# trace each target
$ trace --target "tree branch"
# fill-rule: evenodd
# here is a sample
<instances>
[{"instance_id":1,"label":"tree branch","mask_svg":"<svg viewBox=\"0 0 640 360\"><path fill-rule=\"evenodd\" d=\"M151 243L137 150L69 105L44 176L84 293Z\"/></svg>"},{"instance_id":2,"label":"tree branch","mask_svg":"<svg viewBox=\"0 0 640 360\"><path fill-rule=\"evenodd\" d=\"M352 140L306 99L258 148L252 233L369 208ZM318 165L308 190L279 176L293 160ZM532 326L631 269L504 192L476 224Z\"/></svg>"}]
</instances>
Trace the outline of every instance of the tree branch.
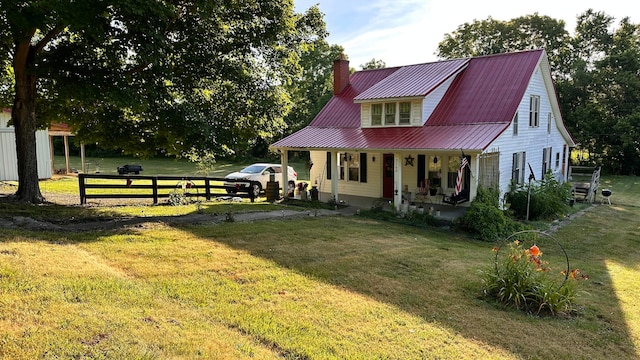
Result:
<instances>
[{"instance_id":1,"label":"tree branch","mask_svg":"<svg viewBox=\"0 0 640 360\"><path fill-rule=\"evenodd\" d=\"M61 33L64 28L63 26L56 26L47 33L33 48L34 54L36 54L40 53L47 44L54 38Z\"/></svg>"}]
</instances>

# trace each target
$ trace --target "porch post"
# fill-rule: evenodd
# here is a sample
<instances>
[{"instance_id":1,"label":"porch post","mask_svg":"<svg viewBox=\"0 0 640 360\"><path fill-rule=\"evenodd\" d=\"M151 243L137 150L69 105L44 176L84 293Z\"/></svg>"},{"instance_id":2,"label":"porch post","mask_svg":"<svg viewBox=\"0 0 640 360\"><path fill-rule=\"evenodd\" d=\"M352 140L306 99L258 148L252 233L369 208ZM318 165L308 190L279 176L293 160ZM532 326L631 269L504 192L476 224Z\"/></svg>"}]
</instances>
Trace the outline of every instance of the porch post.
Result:
<instances>
[{"instance_id":1,"label":"porch post","mask_svg":"<svg viewBox=\"0 0 640 360\"><path fill-rule=\"evenodd\" d=\"M400 212L402 205L402 158L400 153L394 153L394 194L393 198L395 210Z\"/></svg>"},{"instance_id":2,"label":"porch post","mask_svg":"<svg viewBox=\"0 0 640 360\"><path fill-rule=\"evenodd\" d=\"M479 185L479 180L481 176L480 172L479 174L480 168L480 159L481 155L482 154L478 153L475 158L475 167L474 165L475 170L470 175L472 179L471 185L472 189L470 189L469 200L470 201L476 197L478 189Z\"/></svg>"},{"instance_id":3,"label":"porch post","mask_svg":"<svg viewBox=\"0 0 640 360\"><path fill-rule=\"evenodd\" d=\"M339 160L337 151L331 151L331 155L332 159L331 164L331 175L332 173L331 181L331 192L334 199L336 203L339 203L338 185L338 181L340 176L339 171Z\"/></svg>"},{"instance_id":4,"label":"porch post","mask_svg":"<svg viewBox=\"0 0 640 360\"><path fill-rule=\"evenodd\" d=\"M287 197L288 195L288 150L284 149L281 149L281 162L282 174L281 172L282 180L282 197Z\"/></svg>"}]
</instances>

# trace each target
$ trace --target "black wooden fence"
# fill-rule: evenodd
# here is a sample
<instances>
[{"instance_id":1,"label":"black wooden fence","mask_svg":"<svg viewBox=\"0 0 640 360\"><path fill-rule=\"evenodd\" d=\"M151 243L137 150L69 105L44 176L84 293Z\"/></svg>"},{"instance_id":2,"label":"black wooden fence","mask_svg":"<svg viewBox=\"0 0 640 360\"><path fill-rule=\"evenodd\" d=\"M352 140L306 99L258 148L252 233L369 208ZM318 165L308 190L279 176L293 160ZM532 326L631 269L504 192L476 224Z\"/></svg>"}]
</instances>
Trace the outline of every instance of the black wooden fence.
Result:
<instances>
[{"instance_id":1,"label":"black wooden fence","mask_svg":"<svg viewBox=\"0 0 640 360\"><path fill-rule=\"evenodd\" d=\"M202 176L158 176L124 175L78 174L79 181L80 203L85 205L87 199L109 199L126 198L153 199L153 204L158 204L160 198L169 198L175 194L188 197L202 197L208 201L217 196L227 196L223 183L225 178L218 178ZM253 194L237 192L234 196L251 198ZM110 180L115 180L107 183L100 183L92 182L91 179ZM249 182L245 182L246 186L249 187ZM241 184L243 182L235 182Z\"/></svg>"}]
</instances>

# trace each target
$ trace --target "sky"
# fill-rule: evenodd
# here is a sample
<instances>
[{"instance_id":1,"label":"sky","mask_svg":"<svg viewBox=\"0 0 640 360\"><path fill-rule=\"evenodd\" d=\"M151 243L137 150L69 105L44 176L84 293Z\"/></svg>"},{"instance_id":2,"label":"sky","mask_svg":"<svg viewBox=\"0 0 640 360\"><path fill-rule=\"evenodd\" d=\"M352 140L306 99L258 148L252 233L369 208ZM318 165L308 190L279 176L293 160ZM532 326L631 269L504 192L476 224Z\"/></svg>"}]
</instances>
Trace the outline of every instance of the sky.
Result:
<instances>
[{"instance_id":1,"label":"sky","mask_svg":"<svg viewBox=\"0 0 640 360\"><path fill-rule=\"evenodd\" d=\"M506 21L519 17L536 13L556 19L565 21L565 29L573 34L577 16L590 9L603 12L615 18L613 27L618 27L619 21L625 17L629 17L632 23L640 23L640 0L556 0L512 1L432 0L294 0L296 12L301 12L318 3L330 34L327 42L343 46L353 68L360 70L362 65L374 58L385 62L388 67L437 61L436 51L445 34L454 32L460 25L491 17L495 20Z\"/></svg>"}]
</instances>

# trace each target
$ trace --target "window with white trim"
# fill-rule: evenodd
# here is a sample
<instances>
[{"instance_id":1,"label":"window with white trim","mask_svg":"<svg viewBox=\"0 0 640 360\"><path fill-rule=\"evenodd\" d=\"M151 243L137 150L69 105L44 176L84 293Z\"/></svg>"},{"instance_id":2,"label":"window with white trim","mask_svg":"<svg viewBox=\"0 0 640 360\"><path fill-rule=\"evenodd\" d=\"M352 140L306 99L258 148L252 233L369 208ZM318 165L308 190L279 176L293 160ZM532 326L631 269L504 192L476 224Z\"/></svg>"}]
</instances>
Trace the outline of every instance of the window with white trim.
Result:
<instances>
[{"instance_id":1,"label":"window with white trim","mask_svg":"<svg viewBox=\"0 0 640 360\"><path fill-rule=\"evenodd\" d=\"M513 134L514 136L518 135L518 113L516 113L513 120Z\"/></svg>"},{"instance_id":2,"label":"window with white trim","mask_svg":"<svg viewBox=\"0 0 640 360\"><path fill-rule=\"evenodd\" d=\"M526 157L526 152L519 152L513 153L512 174L512 180L519 184L523 184L524 182L525 165Z\"/></svg>"},{"instance_id":3,"label":"window with white trim","mask_svg":"<svg viewBox=\"0 0 640 360\"><path fill-rule=\"evenodd\" d=\"M411 111L411 103L409 102L400 102L399 105L399 124L402 125L409 125L410 123Z\"/></svg>"},{"instance_id":4,"label":"window with white trim","mask_svg":"<svg viewBox=\"0 0 640 360\"><path fill-rule=\"evenodd\" d=\"M532 127L539 127L540 109L540 96L536 95L531 95L530 98L530 105L529 122L529 126Z\"/></svg>"},{"instance_id":5,"label":"window with white trim","mask_svg":"<svg viewBox=\"0 0 640 360\"><path fill-rule=\"evenodd\" d=\"M547 131L547 134L551 134L551 129L552 119L553 121L552 113L548 113Z\"/></svg>"},{"instance_id":6,"label":"window with white trim","mask_svg":"<svg viewBox=\"0 0 640 360\"><path fill-rule=\"evenodd\" d=\"M371 124L374 125L378 125L376 126L382 125L382 108L383 108L382 104L372 104L371 107Z\"/></svg>"},{"instance_id":7,"label":"window with white trim","mask_svg":"<svg viewBox=\"0 0 640 360\"><path fill-rule=\"evenodd\" d=\"M405 102L391 102L371 104L371 125L374 126L411 125L411 110L412 106L411 102L407 101Z\"/></svg>"},{"instance_id":8,"label":"window with white trim","mask_svg":"<svg viewBox=\"0 0 640 360\"><path fill-rule=\"evenodd\" d=\"M360 181L360 158L359 154L355 153L339 153L340 175L340 180L355 181Z\"/></svg>"},{"instance_id":9,"label":"window with white trim","mask_svg":"<svg viewBox=\"0 0 640 360\"><path fill-rule=\"evenodd\" d=\"M384 104L385 114L385 125L393 125L395 124L396 116L396 103L386 103Z\"/></svg>"},{"instance_id":10,"label":"window with white trim","mask_svg":"<svg viewBox=\"0 0 640 360\"><path fill-rule=\"evenodd\" d=\"M552 155L552 148L550 147L546 147L548 148L543 148L542 163L542 177L543 179L547 172L551 167Z\"/></svg>"}]
</instances>

